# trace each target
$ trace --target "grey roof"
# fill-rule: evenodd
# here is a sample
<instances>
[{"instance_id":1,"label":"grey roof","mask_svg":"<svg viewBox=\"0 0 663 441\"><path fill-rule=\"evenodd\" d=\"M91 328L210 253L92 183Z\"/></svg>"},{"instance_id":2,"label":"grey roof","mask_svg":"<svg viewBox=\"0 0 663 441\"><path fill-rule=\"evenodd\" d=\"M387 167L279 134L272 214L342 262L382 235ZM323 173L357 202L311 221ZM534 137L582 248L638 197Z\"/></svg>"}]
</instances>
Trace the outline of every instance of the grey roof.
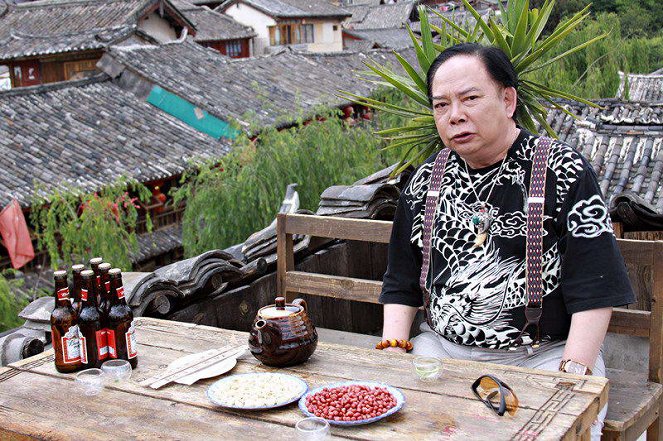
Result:
<instances>
[{"instance_id":1,"label":"grey roof","mask_svg":"<svg viewBox=\"0 0 663 441\"><path fill-rule=\"evenodd\" d=\"M132 261L138 263L146 261L152 258L172 251L182 247L182 223L171 225L156 230L149 233L145 233L138 236L138 242L139 246L138 253L132 257Z\"/></svg>"},{"instance_id":2,"label":"grey roof","mask_svg":"<svg viewBox=\"0 0 663 441\"><path fill-rule=\"evenodd\" d=\"M626 102L613 99L596 101L605 109L599 109L576 103L561 102L570 111L579 117L578 121L558 110L551 111L547 121L557 132L562 140L577 148L589 159L598 175L600 186L606 200L610 202L612 214L633 227L651 227L655 225L659 228L663 228L663 104L651 104L639 102ZM634 210L641 214L633 215ZM643 217L642 213L651 213Z\"/></svg>"},{"instance_id":3,"label":"grey roof","mask_svg":"<svg viewBox=\"0 0 663 441\"><path fill-rule=\"evenodd\" d=\"M262 125L293 123L300 111L311 112L319 105L341 105L347 101L335 96L339 89L366 95L376 87L358 78L356 70L367 70L363 63L370 57L381 63L392 62L397 65L395 57L388 51L373 51L367 54L343 52L331 54L294 53L289 50L260 58L230 59L213 50L201 47L188 38L185 42L161 45L124 48L116 47L110 48L100 63L101 68L123 80L125 75L121 69L102 67L108 64L119 64L123 70L148 80L204 109L213 115L224 120L236 119L247 128L250 121ZM411 61L414 57L413 51L407 51L402 54ZM212 81L213 77L224 81Z\"/></svg>"},{"instance_id":4,"label":"grey roof","mask_svg":"<svg viewBox=\"0 0 663 441\"><path fill-rule=\"evenodd\" d=\"M476 25L476 21L469 11L462 9L457 9L452 11L438 12L448 19L460 26L472 28ZM438 27L442 27L445 22L436 14L431 12L429 15L429 23ZM496 13L491 9L484 9L477 11L487 22L488 17ZM421 25L420 21L410 23L411 28L414 32L421 33Z\"/></svg>"},{"instance_id":5,"label":"grey roof","mask_svg":"<svg viewBox=\"0 0 663 441\"><path fill-rule=\"evenodd\" d=\"M126 37L135 31L139 18L157 3L163 2L174 14L178 14L168 0L45 0L41 1L5 6L5 13L0 9L0 60L12 59L67 52L101 49L116 41Z\"/></svg>"},{"instance_id":6,"label":"grey roof","mask_svg":"<svg viewBox=\"0 0 663 441\"><path fill-rule=\"evenodd\" d=\"M403 49L413 47L412 41L407 29L394 29L380 29L358 30L344 30L344 33L354 36L366 41L372 42L371 48L378 48ZM354 48L349 43L348 48Z\"/></svg>"},{"instance_id":7,"label":"grey roof","mask_svg":"<svg viewBox=\"0 0 663 441\"><path fill-rule=\"evenodd\" d=\"M194 38L195 42L203 42L229 40L251 38L257 35L251 27L242 25L227 15L212 10L206 7L198 7L191 4L189 8L183 9L178 7L192 24L196 27L196 34Z\"/></svg>"},{"instance_id":8,"label":"grey roof","mask_svg":"<svg viewBox=\"0 0 663 441\"><path fill-rule=\"evenodd\" d=\"M232 0L223 4L219 7L222 11L231 5L237 3L244 3L257 9L272 17L279 18L299 18L312 17L345 18L351 15L348 11L332 4L327 0Z\"/></svg>"},{"instance_id":9,"label":"grey roof","mask_svg":"<svg viewBox=\"0 0 663 441\"><path fill-rule=\"evenodd\" d=\"M23 206L29 205L34 186L38 184L47 190L72 186L89 191L93 191L123 175L143 182L178 175L188 167L190 159L220 157L229 151L229 145L203 134L116 86L103 75L91 79L16 89L0 93L0 155L3 159L3 166L0 172L0 206L4 206L11 198L17 198Z\"/></svg>"},{"instance_id":10,"label":"grey roof","mask_svg":"<svg viewBox=\"0 0 663 441\"><path fill-rule=\"evenodd\" d=\"M398 3L373 6L369 6L363 5L351 7L345 7L354 14L345 24L347 28L358 30L373 29L404 28L409 21L410 16L414 7L414 2L410 1L404 1Z\"/></svg>"},{"instance_id":11,"label":"grey roof","mask_svg":"<svg viewBox=\"0 0 663 441\"><path fill-rule=\"evenodd\" d=\"M628 78L628 99L634 101L663 102L663 68L650 74L629 74L627 75L620 71L619 73L620 79L620 85L617 94L617 98L625 98L625 86L626 78Z\"/></svg>"}]
</instances>

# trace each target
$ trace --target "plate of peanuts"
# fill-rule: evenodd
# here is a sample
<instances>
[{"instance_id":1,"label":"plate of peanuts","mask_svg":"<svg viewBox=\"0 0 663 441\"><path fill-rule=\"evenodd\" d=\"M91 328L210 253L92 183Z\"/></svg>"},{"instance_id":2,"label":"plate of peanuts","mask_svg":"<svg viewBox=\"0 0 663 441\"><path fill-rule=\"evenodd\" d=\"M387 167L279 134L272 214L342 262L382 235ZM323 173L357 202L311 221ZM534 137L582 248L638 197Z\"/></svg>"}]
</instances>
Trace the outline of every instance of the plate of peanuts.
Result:
<instances>
[{"instance_id":1,"label":"plate of peanuts","mask_svg":"<svg viewBox=\"0 0 663 441\"><path fill-rule=\"evenodd\" d=\"M346 426L367 424L372 423L392 415L401 409L405 402L404 396L400 390L383 383L363 381L351 381L335 383L313 389L301 397L298 404L301 411L307 416L323 418L333 425Z\"/></svg>"}]
</instances>

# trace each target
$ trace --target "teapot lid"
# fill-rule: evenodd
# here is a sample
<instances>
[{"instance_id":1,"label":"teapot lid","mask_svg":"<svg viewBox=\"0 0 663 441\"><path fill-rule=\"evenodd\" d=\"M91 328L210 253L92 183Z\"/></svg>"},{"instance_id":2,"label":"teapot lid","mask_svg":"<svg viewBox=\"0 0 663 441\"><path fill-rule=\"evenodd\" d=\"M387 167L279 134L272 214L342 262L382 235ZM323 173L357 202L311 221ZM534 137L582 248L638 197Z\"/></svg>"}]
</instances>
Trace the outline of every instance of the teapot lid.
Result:
<instances>
[{"instance_id":1,"label":"teapot lid","mask_svg":"<svg viewBox=\"0 0 663 441\"><path fill-rule=\"evenodd\" d=\"M301 311L301 307L294 305L285 303L285 297L276 297L274 305L265 306L259 310L259 314L261 318L265 319L269 319L287 317Z\"/></svg>"}]
</instances>

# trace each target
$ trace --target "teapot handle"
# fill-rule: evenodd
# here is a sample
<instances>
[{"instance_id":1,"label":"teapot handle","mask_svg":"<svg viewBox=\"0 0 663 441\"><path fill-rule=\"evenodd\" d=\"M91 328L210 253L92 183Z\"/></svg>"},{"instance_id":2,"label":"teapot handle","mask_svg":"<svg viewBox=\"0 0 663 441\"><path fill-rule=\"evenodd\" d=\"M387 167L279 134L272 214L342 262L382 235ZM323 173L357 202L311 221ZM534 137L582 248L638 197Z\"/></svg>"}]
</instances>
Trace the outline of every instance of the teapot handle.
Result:
<instances>
[{"instance_id":1,"label":"teapot handle","mask_svg":"<svg viewBox=\"0 0 663 441\"><path fill-rule=\"evenodd\" d=\"M307 312L308 308L307 309L307 304L305 300L300 298L296 298L298 299L293 300L292 304L296 306L300 306L302 307L304 312Z\"/></svg>"}]
</instances>

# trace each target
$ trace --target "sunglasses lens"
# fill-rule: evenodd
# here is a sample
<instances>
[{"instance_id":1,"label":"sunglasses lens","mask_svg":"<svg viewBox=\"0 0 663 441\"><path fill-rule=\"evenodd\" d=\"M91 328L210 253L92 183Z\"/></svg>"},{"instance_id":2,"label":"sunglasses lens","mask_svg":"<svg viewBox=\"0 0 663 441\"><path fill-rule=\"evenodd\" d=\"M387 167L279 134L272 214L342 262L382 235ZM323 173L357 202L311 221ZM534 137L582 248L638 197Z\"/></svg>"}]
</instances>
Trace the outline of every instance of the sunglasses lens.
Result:
<instances>
[{"instance_id":1,"label":"sunglasses lens","mask_svg":"<svg viewBox=\"0 0 663 441\"><path fill-rule=\"evenodd\" d=\"M515 415L518 409L519 405L518 399L513 392L506 388L504 388L504 396L506 407L507 412L511 415Z\"/></svg>"},{"instance_id":2,"label":"sunglasses lens","mask_svg":"<svg viewBox=\"0 0 663 441\"><path fill-rule=\"evenodd\" d=\"M506 406L506 411L512 416L516 414L519 406L518 400L514 393L507 386L502 383L502 387L493 379L489 377L482 377L479 382L476 391L483 400L488 403L497 411L500 407L502 398Z\"/></svg>"}]
</instances>

